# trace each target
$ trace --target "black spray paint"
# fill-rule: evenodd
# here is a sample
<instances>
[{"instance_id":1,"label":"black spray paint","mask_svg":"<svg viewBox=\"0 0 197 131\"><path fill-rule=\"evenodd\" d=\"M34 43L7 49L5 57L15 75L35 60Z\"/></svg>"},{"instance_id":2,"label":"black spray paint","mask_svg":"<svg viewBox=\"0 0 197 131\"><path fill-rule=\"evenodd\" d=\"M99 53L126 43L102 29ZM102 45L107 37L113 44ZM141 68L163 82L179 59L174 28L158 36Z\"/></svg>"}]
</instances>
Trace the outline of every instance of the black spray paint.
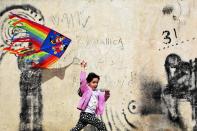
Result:
<instances>
[{"instance_id":1,"label":"black spray paint","mask_svg":"<svg viewBox=\"0 0 197 131\"><path fill-rule=\"evenodd\" d=\"M42 70L40 69L33 69L23 70L22 68L21 73L20 80L20 84L21 104L20 123L19 131L31 131L31 130L33 126L33 131L42 131L42 110L43 106L42 101L42 91L41 86ZM21 66L21 63L18 65Z\"/></svg>"},{"instance_id":2,"label":"black spray paint","mask_svg":"<svg viewBox=\"0 0 197 131\"><path fill-rule=\"evenodd\" d=\"M111 107L107 106L106 106L105 110L107 121L108 122L105 122L107 127L109 127L109 131L119 131L123 130L128 131L135 129L138 129L137 126L136 126L131 122L129 121L127 117L128 117L124 110L125 109L122 109L122 113L121 114L117 114L119 113L113 111ZM120 117L123 117L124 121L120 120ZM129 127L130 127L130 129L126 128ZM124 124L122 123L126 123L126 125ZM120 123L121 125L121 126L119 125Z\"/></svg>"},{"instance_id":3,"label":"black spray paint","mask_svg":"<svg viewBox=\"0 0 197 131\"><path fill-rule=\"evenodd\" d=\"M20 77L20 84L19 82L20 90L21 107L20 116L20 121L19 130L22 131L42 131L42 119L43 115L42 111L43 107L42 100L42 92L41 88L42 74L42 70L40 69L32 69L31 66L26 64L21 56L17 58L18 62L18 67L21 72ZM0 13L0 18L3 18L4 15L9 15L9 12L14 12L19 15L21 15L32 20L36 22L43 22L44 24L44 18L40 11L38 10L34 7L30 5L13 5L8 7L7 7L3 10ZM7 25L7 20L10 20L8 19L5 20L1 20L5 22L3 24L2 22L1 31L1 37L4 42L3 44L9 44L7 43L8 41L2 36L6 36L6 38L12 38L12 34L8 33L9 34L2 34L8 32L9 28L9 25ZM5 54L1 55L1 59L2 59L4 55Z\"/></svg>"},{"instance_id":4,"label":"black spray paint","mask_svg":"<svg viewBox=\"0 0 197 131\"><path fill-rule=\"evenodd\" d=\"M195 83L196 83L196 61L192 62L192 60L191 60L188 62L182 61L180 57L176 54L171 54L167 56L165 62L165 68L167 76L167 79L168 83L166 87L163 91L163 98L164 102L166 105L167 106L170 120L171 120L179 125L183 130L187 129L187 125L184 123L183 118L180 114L180 110L181 110L179 106L179 101L185 100L186 102L190 102L191 106L192 104L192 109L193 113L191 117L196 120L196 84L192 84ZM192 79L192 77L195 77L195 79ZM194 129L194 131L196 127L195 125ZM172 99L167 99L170 98Z\"/></svg>"},{"instance_id":5,"label":"black spray paint","mask_svg":"<svg viewBox=\"0 0 197 131\"><path fill-rule=\"evenodd\" d=\"M174 9L173 8L172 6L165 6L162 10L162 11L164 15L168 15L172 13Z\"/></svg>"},{"instance_id":6,"label":"black spray paint","mask_svg":"<svg viewBox=\"0 0 197 131\"><path fill-rule=\"evenodd\" d=\"M3 10L0 12L0 17L1 17L6 13L17 9L21 9L25 11L30 11L30 14L28 15L35 13L35 17L39 16L38 15L42 16L38 19L39 21L44 20L44 18L40 10L37 9L31 5L27 4L22 4L24 5L14 5L7 7Z\"/></svg>"},{"instance_id":7,"label":"black spray paint","mask_svg":"<svg viewBox=\"0 0 197 131\"><path fill-rule=\"evenodd\" d=\"M161 99L161 86L162 88L161 82L160 82L157 80L151 80L151 78L146 77L142 77L141 80L141 88L142 96L143 96L141 101L142 103L142 105L140 111L142 115L157 114L162 114Z\"/></svg>"}]
</instances>

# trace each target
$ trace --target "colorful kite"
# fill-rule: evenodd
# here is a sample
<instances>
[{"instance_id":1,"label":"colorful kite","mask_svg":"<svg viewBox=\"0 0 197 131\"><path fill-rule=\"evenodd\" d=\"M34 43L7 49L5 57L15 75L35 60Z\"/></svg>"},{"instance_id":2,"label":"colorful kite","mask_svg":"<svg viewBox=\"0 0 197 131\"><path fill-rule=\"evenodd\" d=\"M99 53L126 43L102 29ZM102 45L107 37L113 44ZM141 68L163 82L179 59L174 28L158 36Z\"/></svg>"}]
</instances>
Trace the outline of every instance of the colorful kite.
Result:
<instances>
[{"instance_id":1,"label":"colorful kite","mask_svg":"<svg viewBox=\"0 0 197 131\"><path fill-rule=\"evenodd\" d=\"M59 60L69 45L71 41L72 40L55 31L45 26L39 24L15 14L11 14L9 17L10 20L9 24L14 28L16 28L24 31L27 35L24 37L16 37L14 34L12 40L11 38L11 43L9 47L4 48L4 50L9 51L9 52L18 56L24 57L25 62L31 63L32 67L41 68L47 68L58 60ZM16 43L28 43L28 47L21 47L17 49L13 48L18 44Z\"/></svg>"}]
</instances>

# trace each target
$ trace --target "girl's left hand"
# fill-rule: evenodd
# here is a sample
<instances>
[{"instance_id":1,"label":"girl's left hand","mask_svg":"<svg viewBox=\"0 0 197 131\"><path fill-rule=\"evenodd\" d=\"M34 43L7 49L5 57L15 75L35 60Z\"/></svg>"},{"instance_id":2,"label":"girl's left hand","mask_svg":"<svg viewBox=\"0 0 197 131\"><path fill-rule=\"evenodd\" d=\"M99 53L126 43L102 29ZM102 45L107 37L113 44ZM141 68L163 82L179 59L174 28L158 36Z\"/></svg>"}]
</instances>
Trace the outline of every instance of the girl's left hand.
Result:
<instances>
[{"instance_id":1,"label":"girl's left hand","mask_svg":"<svg viewBox=\"0 0 197 131\"><path fill-rule=\"evenodd\" d=\"M105 100L107 100L110 96L110 90L105 90Z\"/></svg>"},{"instance_id":2,"label":"girl's left hand","mask_svg":"<svg viewBox=\"0 0 197 131\"><path fill-rule=\"evenodd\" d=\"M84 61L84 59L81 63L81 66L83 70L85 70L87 66L87 62Z\"/></svg>"}]
</instances>

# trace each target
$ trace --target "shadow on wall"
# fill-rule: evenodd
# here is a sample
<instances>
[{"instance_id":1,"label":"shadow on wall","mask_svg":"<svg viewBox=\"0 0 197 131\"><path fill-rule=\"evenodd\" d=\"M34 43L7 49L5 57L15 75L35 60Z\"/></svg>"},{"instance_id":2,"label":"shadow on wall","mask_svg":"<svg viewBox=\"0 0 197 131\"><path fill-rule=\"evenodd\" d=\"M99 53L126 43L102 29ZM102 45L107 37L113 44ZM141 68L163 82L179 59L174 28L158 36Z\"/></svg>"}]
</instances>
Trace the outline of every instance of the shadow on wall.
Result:
<instances>
[{"instance_id":1,"label":"shadow on wall","mask_svg":"<svg viewBox=\"0 0 197 131\"><path fill-rule=\"evenodd\" d=\"M49 69L44 69L43 72L42 83L44 83L49 80L53 78L53 77L57 77L62 80L63 80L65 75L65 71L68 67L72 65L74 63L70 63L70 64L66 66L61 68Z\"/></svg>"},{"instance_id":2,"label":"shadow on wall","mask_svg":"<svg viewBox=\"0 0 197 131\"><path fill-rule=\"evenodd\" d=\"M42 79L42 83L44 83L53 78L53 77L57 77L62 80L64 79L65 75L65 73L66 69L72 65L79 65L80 63L80 59L75 57L76 58L73 58L72 62L71 62L67 65L63 67L58 68L46 69L43 70Z\"/></svg>"}]
</instances>

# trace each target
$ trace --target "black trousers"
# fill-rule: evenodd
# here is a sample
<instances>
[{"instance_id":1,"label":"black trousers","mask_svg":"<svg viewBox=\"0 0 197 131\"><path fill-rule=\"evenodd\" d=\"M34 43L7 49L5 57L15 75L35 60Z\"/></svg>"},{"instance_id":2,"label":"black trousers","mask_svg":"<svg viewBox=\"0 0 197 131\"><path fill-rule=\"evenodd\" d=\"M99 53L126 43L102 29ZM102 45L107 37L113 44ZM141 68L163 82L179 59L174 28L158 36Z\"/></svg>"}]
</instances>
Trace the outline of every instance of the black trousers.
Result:
<instances>
[{"instance_id":1,"label":"black trousers","mask_svg":"<svg viewBox=\"0 0 197 131\"><path fill-rule=\"evenodd\" d=\"M82 113L81 111L79 120L75 127L70 130L73 131L79 131L89 124L93 125L94 126L100 131L107 131L106 127L104 122L98 119L94 114L83 112Z\"/></svg>"}]
</instances>

